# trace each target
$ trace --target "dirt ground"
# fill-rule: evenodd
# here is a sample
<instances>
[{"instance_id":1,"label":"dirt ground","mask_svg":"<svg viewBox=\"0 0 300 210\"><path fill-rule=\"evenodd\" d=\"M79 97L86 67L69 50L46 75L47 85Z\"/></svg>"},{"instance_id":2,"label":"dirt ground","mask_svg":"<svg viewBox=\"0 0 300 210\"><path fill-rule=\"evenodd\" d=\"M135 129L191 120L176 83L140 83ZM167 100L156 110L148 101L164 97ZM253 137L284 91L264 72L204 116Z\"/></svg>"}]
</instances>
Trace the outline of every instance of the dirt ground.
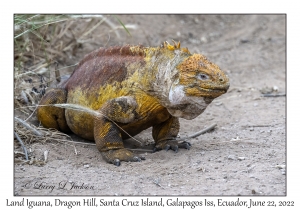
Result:
<instances>
[{"instance_id":1,"label":"dirt ground","mask_svg":"<svg viewBox=\"0 0 300 210\"><path fill-rule=\"evenodd\" d=\"M161 151L154 153L142 153L147 159L141 162L122 162L120 168L105 162L95 146L51 142L28 145L35 157L42 158L45 150L49 151L47 164L41 166L15 163L14 182L14 195L179 195L286 195L286 97L262 97L264 93L285 94L286 88L286 15L118 15L119 19L127 26L131 36L122 29L102 37L103 27L96 30L90 35L92 41L80 45L74 54L60 61L61 67L77 63L87 53L102 46L132 44L142 44L146 46L157 46L164 41L181 41L181 46L186 47L193 53L202 53L224 70L230 79L231 86L228 92L211 103L203 114L191 121L180 119L181 126L180 133L181 139L214 123L218 124L215 129L200 136L189 140L192 145L190 150L180 149L178 153L171 151ZM137 136L141 141L152 143L151 130L147 130ZM73 185L84 186L85 189L74 189ZM84 141L76 136L72 135L74 141ZM31 121L37 125L37 120L34 116ZM76 31L80 25L73 24ZM56 186L53 190L48 186Z\"/></svg>"}]
</instances>

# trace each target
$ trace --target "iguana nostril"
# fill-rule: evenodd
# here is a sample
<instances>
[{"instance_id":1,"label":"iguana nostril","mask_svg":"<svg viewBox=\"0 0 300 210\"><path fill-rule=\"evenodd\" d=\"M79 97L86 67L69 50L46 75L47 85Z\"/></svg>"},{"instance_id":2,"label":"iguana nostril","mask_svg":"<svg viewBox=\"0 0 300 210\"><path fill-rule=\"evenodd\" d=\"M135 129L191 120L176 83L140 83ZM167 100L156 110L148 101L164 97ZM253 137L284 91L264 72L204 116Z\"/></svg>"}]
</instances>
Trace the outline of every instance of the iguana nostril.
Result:
<instances>
[{"instance_id":1,"label":"iguana nostril","mask_svg":"<svg viewBox=\"0 0 300 210\"><path fill-rule=\"evenodd\" d=\"M221 82L225 81L221 78L218 80Z\"/></svg>"}]
</instances>

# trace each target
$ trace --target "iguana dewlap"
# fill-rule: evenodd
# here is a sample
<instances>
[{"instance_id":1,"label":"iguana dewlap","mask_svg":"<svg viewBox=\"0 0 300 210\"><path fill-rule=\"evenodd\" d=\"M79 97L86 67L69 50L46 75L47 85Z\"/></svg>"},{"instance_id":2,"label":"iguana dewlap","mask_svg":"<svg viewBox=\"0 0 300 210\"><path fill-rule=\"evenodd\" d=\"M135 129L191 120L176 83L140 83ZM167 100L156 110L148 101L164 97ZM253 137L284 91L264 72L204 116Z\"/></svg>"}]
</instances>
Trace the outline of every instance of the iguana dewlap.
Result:
<instances>
[{"instance_id":1,"label":"iguana dewlap","mask_svg":"<svg viewBox=\"0 0 300 210\"><path fill-rule=\"evenodd\" d=\"M123 147L123 139L133 136L152 126L152 135L156 144L156 149L172 149L177 152L179 146L189 148L189 142L178 146L178 142L173 140L179 132L179 123L178 118L193 119L203 112L213 99L225 93L229 87L229 79L220 68L209 61L202 54L192 54L185 48L180 48L179 42L171 45L166 42L161 46L156 48L139 46L130 46L101 48L85 56L68 80L63 83L57 88L49 90L42 99L40 105L60 104L65 103L81 105L100 112L102 117L96 117L84 112L50 106L39 106L37 113L38 119L45 128L55 128L64 132L71 131L82 138L94 140L98 149L106 160L117 165L122 161L140 161L141 159Z\"/></svg>"}]
</instances>

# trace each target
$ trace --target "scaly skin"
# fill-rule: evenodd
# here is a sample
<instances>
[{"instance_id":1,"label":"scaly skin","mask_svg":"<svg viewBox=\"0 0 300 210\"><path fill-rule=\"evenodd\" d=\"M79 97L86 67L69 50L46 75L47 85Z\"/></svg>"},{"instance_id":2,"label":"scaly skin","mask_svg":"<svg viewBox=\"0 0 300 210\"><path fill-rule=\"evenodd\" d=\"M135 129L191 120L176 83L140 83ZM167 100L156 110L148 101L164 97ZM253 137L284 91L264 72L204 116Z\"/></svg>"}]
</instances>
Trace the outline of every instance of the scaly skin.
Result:
<instances>
[{"instance_id":1,"label":"scaly skin","mask_svg":"<svg viewBox=\"0 0 300 210\"><path fill-rule=\"evenodd\" d=\"M160 47L129 46L101 48L85 56L68 80L62 83L59 88L49 90L41 101L40 105L46 105L62 103L78 104L100 112L102 117L95 117L87 113L69 109L64 109L51 106L39 106L37 113L38 119L45 128L55 128L64 132L71 131L83 138L93 140L106 161L120 166L120 161L140 161L141 159L125 148L122 141L130 136L133 136L150 127L153 127L152 135L155 141L157 150L170 148L177 152L179 146L189 148L190 144L179 145L173 140L179 132L179 124L178 117L193 119L202 113L210 102L215 98L225 93L229 87L229 80L220 68L206 59L203 55L190 53L186 48L180 48L180 43L170 44L166 42Z\"/></svg>"}]
</instances>

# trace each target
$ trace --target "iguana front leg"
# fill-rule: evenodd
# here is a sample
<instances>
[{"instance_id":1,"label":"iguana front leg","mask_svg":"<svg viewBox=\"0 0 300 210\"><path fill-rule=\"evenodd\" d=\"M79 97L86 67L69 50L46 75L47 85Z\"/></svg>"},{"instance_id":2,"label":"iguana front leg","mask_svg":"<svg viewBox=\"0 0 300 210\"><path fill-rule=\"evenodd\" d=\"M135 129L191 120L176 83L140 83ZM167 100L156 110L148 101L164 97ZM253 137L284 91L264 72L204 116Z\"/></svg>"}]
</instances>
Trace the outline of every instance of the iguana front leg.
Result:
<instances>
[{"instance_id":1,"label":"iguana front leg","mask_svg":"<svg viewBox=\"0 0 300 210\"><path fill-rule=\"evenodd\" d=\"M171 117L167 120L161 123L154 126L153 127L152 134L154 141L155 139L156 147L155 145L154 151L163 149L167 150L171 149L175 151L176 153L178 150L178 148L184 148L189 149L191 145L189 142L184 142L180 143L176 140L177 134L178 136L180 126L179 121L177 117L169 116Z\"/></svg>"},{"instance_id":2,"label":"iguana front leg","mask_svg":"<svg viewBox=\"0 0 300 210\"><path fill-rule=\"evenodd\" d=\"M131 161L135 162L140 161L145 158L136 156L130 151L124 148L123 142L120 129L115 123L124 123L124 124L132 122L136 118L136 114L135 109L137 108L137 104L134 98L125 96L113 99L105 103L99 111L102 115L102 116L94 120L94 136L96 145L99 150L106 161L115 165L119 166L121 161Z\"/></svg>"}]
</instances>

